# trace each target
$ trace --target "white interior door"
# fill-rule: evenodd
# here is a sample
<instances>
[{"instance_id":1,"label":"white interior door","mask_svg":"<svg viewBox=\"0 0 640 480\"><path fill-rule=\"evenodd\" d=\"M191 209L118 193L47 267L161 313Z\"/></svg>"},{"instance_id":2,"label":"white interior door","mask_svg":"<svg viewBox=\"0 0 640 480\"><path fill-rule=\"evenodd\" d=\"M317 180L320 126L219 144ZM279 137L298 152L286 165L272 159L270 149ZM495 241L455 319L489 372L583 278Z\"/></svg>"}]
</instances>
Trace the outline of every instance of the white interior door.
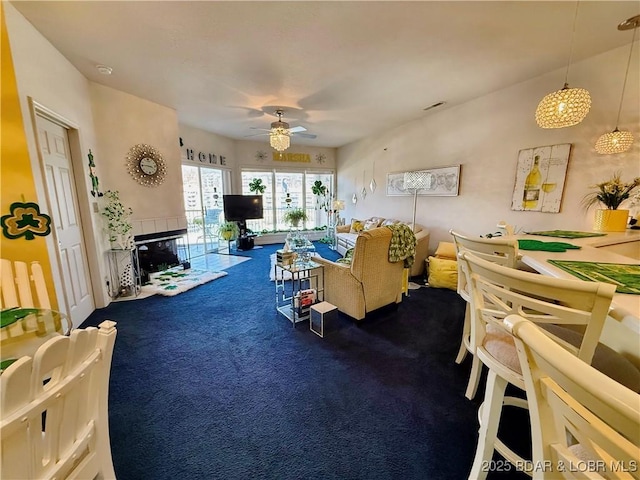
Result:
<instances>
[{"instance_id":1,"label":"white interior door","mask_svg":"<svg viewBox=\"0 0 640 480\"><path fill-rule=\"evenodd\" d=\"M55 230L58 243L58 256L66 305L60 305L59 308L66 311L75 327L79 326L95 309L81 227L78 205L74 187L72 165L67 132L65 128L37 115L37 124L39 139L44 165L52 223Z\"/></svg>"}]
</instances>

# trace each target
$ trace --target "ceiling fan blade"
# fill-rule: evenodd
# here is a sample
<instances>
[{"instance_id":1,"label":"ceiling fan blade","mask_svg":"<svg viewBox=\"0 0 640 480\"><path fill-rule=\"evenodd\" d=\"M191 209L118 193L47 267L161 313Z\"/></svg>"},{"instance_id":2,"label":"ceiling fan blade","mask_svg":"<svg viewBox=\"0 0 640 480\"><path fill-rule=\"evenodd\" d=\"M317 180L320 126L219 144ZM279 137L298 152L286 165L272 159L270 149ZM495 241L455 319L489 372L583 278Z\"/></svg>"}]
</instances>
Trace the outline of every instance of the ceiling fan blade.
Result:
<instances>
[{"instance_id":1,"label":"ceiling fan blade","mask_svg":"<svg viewBox=\"0 0 640 480\"><path fill-rule=\"evenodd\" d=\"M297 126L289 129L289 132L293 134L294 133L298 133L303 132L307 130L305 127L301 126Z\"/></svg>"},{"instance_id":2,"label":"ceiling fan blade","mask_svg":"<svg viewBox=\"0 0 640 480\"><path fill-rule=\"evenodd\" d=\"M317 138L317 135L308 133L303 133L300 132L296 133L291 134L297 136L301 137L313 139Z\"/></svg>"},{"instance_id":3,"label":"ceiling fan blade","mask_svg":"<svg viewBox=\"0 0 640 480\"><path fill-rule=\"evenodd\" d=\"M269 133L257 133L255 134L247 135L243 136L246 138L247 137L262 136L269 135Z\"/></svg>"},{"instance_id":4,"label":"ceiling fan blade","mask_svg":"<svg viewBox=\"0 0 640 480\"><path fill-rule=\"evenodd\" d=\"M256 127L250 126L252 127L248 127L251 129L256 130L261 130L267 132L271 131L269 130L271 129L268 129Z\"/></svg>"}]
</instances>

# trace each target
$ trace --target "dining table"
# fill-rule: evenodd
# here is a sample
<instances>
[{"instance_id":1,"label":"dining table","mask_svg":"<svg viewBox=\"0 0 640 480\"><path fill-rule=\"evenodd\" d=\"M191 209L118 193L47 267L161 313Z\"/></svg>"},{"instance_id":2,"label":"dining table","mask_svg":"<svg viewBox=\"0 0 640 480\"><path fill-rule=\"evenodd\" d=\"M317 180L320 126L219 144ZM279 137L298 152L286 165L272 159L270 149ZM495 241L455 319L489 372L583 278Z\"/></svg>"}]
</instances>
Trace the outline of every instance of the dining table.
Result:
<instances>
[{"instance_id":1,"label":"dining table","mask_svg":"<svg viewBox=\"0 0 640 480\"><path fill-rule=\"evenodd\" d=\"M518 234L514 236L520 243L519 255L521 263L541 274L554 277L613 283L618 287L612 299L610 310L601 335L601 342L619 352L640 368L640 265L640 230L604 234L594 233L574 238L553 237L535 234ZM540 249L522 249L527 248L535 248L535 242L540 242ZM629 255L621 255L618 251L623 251ZM563 250L562 244L567 245Z\"/></svg>"},{"instance_id":2,"label":"dining table","mask_svg":"<svg viewBox=\"0 0 640 480\"><path fill-rule=\"evenodd\" d=\"M23 356L33 356L41 345L51 338L61 335L70 335L72 328L72 324L68 316L58 311L46 309L14 307L0 311L0 372L5 369L15 361Z\"/></svg>"}]
</instances>

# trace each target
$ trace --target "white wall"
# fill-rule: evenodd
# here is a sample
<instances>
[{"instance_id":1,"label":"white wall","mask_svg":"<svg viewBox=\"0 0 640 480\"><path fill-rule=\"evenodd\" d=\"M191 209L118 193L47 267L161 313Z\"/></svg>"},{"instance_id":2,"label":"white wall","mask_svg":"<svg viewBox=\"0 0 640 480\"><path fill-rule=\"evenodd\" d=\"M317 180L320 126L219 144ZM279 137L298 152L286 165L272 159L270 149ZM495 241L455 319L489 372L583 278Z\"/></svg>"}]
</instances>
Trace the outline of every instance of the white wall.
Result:
<instances>
[{"instance_id":1,"label":"white wall","mask_svg":"<svg viewBox=\"0 0 640 480\"><path fill-rule=\"evenodd\" d=\"M99 158L100 154L96 146L96 135L91 106L88 80L82 75L8 2L3 2L5 17L14 64L17 85L33 174L40 205L47 205L43 178L38 156L35 132L29 105L29 97L62 117L78 129L79 150L72 160L83 227L96 306L104 306L109 302L106 285L102 280L109 274L102 255L101 234L102 225L100 215L92 211L91 185L86 154L91 149ZM59 305L65 305L60 295L62 291L57 263L51 262ZM51 258L57 249L52 235L47 240Z\"/></svg>"},{"instance_id":2,"label":"white wall","mask_svg":"<svg viewBox=\"0 0 640 480\"><path fill-rule=\"evenodd\" d=\"M100 202L90 195L91 189L87 155L90 148L94 156L101 190L119 190L124 203L132 207L135 233L149 233L185 227L177 115L174 110L119 91L90 82L79 72L8 2L3 3L29 151L36 188L39 193L38 202L46 206L45 188L37 152L36 140L29 104L29 97L61 117L78 130L79 149L75 153L72 149L74 175L93 287L96 307L106 306L110 301L105 280L110 276L105 252L109 247L103 227L103 217L93 209L101 206ZM167 177L163 184L154 188L140 186L126 171L126 155L129 149L137 143L146 143L154 146L161 152L167 165ZM52 267L57 293L61 292L59 271L54 261ZM50 253L57 251L51 235L47 238ZM63 298L58 298L59 305L64 305Z\"/></svg>"},{"instance_id":3,"label":"white wall","mask_svg":"<svg viewBox=\"0 0 640 480\"><path fill-rule=\"evenodd\" d=\"M459 197L418 197L416 221L431 229L431 251L435 250L439 241L449 241L448 230L452 228L474 234L495 233L498 220L505 220L523 230L556 229L591 230L594 212L585 212L581 205L582 197L590 191L589 186L607 180L616 171L621 171L623 180L629 181L640 175L640 86L638 56L634 56L630 70L619 127L633 132L636 141L631 150L623 154L601 156L594 151L594 144L600 135L614 128L629 50L628 45L571 66L569 77L570 86L578 86L590 90L593 108L581 124L569 128L548 130L537 127L534 117L536 106L543 96L562 87L565 70L559 70L463 104L426 113L424 118L338 149L338 197L346 201L347 207L342 216L349 221L352 217L360 219L375 215L411 220L414 197L387 197L385 193L386 173L422 169L458 164L462 165ZM560 213L517 212L510 209L519 149L571 142L572 147ZM369 185L374 162L377 189L354 206L351 202L352 194Z\"/></svg>"},{"instance_id":4,"label":"white wall","mask_svg":"<svg viewBox=\"0 0 640 480\"><path fill-rule=\"evenodd\" d=\"M134 234L162 232L186 227L182 189L182 182L177 115L175 110L114 89L91 82L90 90L100 155L94 155L99 174L102 190L118 190L123 203L133 209ZM128 173L126 160L128 151L137 144L147 144L156 148L162 156L167 170L164 182L158 186L150 187L141 185Z\"/></svg>"}]
</instances>

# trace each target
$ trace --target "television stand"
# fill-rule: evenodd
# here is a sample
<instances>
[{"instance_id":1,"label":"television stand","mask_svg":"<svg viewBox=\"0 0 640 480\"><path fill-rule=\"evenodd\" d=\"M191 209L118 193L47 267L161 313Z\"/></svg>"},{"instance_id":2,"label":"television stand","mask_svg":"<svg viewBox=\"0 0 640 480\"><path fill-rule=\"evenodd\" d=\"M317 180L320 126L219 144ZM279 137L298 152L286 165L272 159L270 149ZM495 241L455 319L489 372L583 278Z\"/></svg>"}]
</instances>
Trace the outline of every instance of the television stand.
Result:
<instances>
[{"instance_id":1,"label":"television stand","mask_svg":"<svg viewBox=\"0 0 640 480\"><path fill-rule=\"evenodd\" d=\"M238 237L237 242L237 249L241 251L250 250L254 248L254 239L256 236L256 234L245 234Z\"/></svg>"}]
</instances>

